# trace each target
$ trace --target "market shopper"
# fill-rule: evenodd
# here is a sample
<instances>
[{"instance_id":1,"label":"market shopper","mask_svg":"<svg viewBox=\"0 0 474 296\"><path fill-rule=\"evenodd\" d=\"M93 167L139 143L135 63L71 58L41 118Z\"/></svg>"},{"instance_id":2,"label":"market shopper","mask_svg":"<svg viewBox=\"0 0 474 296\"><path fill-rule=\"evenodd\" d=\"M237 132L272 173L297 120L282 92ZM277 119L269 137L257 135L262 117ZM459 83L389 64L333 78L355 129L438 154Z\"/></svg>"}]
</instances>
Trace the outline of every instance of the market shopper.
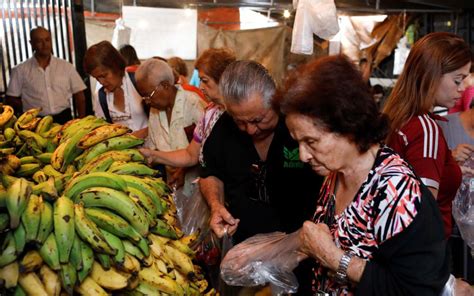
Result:
<instances>
[{"instance_id":1,"label":"market shopper","mask_svg":"<svg viewBox=\"0 0 474 296\"><path fill-rule=\"evenodd\" d=\"M284 90L278 102L282 113L286 115L286 123L294 139L298 141L301 160L310 165L315 172L326 176L315 210L313 221L304 223L299 235L301 247L300 251L315 259L313 293L322 292L333 295L438 295L449 277L442 220L434 198L406 162L396 153L382 143L389 129L387 117L380 114L367 85L354 65L345 56L332 56L318 59L302 67L287 80Z\"/></svg>"},{"instance_id":2,"label":"market shopper","mask_svg":"<svg viewBox=\"0 0 474 296\"><path fill-rule=\"evenodd\" d=\"M452 107L461 96L464 89L463 79L469 74L471 62L471 53L469 47L462 38L450 33L438 32L426 35L415 43L410 52L403 71L393 89L385 105L383 112L388 115L391 125L387 140L387 144L403 157L413 168L415 172L430 190L436 199L443 218L445 238L449 238L452 228L452 201L461 182L461 170L453 158L446 142L444 134L435 120L444 120L432 113L435 106Z\"/></svg>"},{"instance_id":3,"label":"market shopper","mask_svg":"<svg viewBox=\"0 0 474 296\"><path fill-rule=\"evenodd\" d=\"M136 73L137 87L145 102L151 107L148 125L148 128L136 134L146 139L145 145L148 149L163 151L172 151L185 148L189 145L195 127L204 114L205 103L195 93L184 90L181 86L174 84L174 76L171 68L166 62L151 58L142 63ZM173 172L168 181L181 183L179 179L184 172L183 171ZM188 174L185 191L189 193L191 189L192 175Z\"/></svg>"},{"instance_id":4,"label":"market shopper","mask_svg":"<svg viewBox=\"0 0 474 296\"><path fill-rule=\"evenodd\" d=\"M224 48L212 48L203 52L196 61L195 65L199 72L201 79L200 87L210 103L206 107L204 115L199 121L194 131L192 140L186 148L173 151L163 151L144 148L139 150L146 158L148 163L153 164L163 164L176 167L189 167L198 164L198 160L202 162L202 148L214 125L224 112L223 99L218 86L220 78L223 72L228 65L236 60L234 53L230 49Z\"/></svg>"},{"instance_id":5,"label":"market shopper","mask_svg":"<svg viewBox=\"0 0 474 296\"><path fill-rule=\"evenodd\" d=\"M86 111L85 106L85 98L83 92L86 86L72 64L64 60L56 58L52 54L52 48L51 33L46 29L42 27L36 27L30 31L30 42L33 52L33 56L13 69L6 95L6 103L13 106L17 112L24 112L32 108L43 108L39 115L52 115L55 122L64 123L72 118L70 98L73 98L75 111L77 116L81 117L85 116Z\"/></svg>"},{"instance_id":6,"label":"market shopper","mask_svg":"<svg viewBox=\"0 0 474 296\"><path fill-rule=\"evenodd\" d=\"M253 61L236 61L228 66L220 78L219 86L227 112L221 115L214 127L203 148L203 160L199 183L201 191L211 210L210 227L218 237L222 237L226 231L232 237L235 244L255 234L276 231L292 232L300 227L303 222L311 217L322 181L321 177L313 173L309 167L298 160L298 143L291 138L282 116L271 107L271 101L277 88L271 76L263 66ZM296 273L300 282L299 295L308 295L309 285L309 267L303 264ZM206 83L206 77L202 75L203 83Z\"/></svg>"},{"instance_id":7,"label":"market shopper","mask_svg":"<svg viewBox=\"0 0 474 296\"><path fill-rule=\"evenodd\" d=\"M199 95L201 99L206 100L206 97L198 87L191 85L188 82L187 75L188 77L188 71L187 66L184 60L178 57L171 57L167 61L171 68L172 68L175 75L177 79L176 83L180 85L186 90L194 92Z\"/></svg>"},{"instance_id":8,"label":"market shopper","mask_svg":"<svg viewBox=\"0 0 474 296\"><path fill-rule=\"evenodd\" d=\"M146 128L148 119L141 97L136 88L134 79L131 74L125 71L126 65L123 58L110 42L106 41L102 41L89 47L84 58L84 67L87 73L93 76L101 84L93 95L93 109L96 116L106 119L108 122L121 124L128 127L133 131L137 131Z\"/></svg>"}]
</instances>

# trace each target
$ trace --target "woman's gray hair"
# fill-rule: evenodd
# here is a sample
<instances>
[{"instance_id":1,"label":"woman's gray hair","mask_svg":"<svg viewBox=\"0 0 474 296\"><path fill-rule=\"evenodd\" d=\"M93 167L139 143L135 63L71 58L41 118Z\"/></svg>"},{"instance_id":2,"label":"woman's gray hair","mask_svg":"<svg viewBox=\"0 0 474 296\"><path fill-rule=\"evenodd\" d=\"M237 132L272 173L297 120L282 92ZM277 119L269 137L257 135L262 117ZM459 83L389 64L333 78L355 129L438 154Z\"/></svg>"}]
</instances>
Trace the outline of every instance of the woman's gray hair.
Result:
<instances>
[{"instance_id":1,"label":"woman's gray hair","mask_svg":"<svg viewBox=\"0 0 474 296\"><path fill-rule=\"evenodd\" d=\"M276 86L274 81L265 67L259 63L254 61L236 61L227 66L221 77L219 84L220 91L224 99L225 104L238 104L249 99L249 97L256 94L261 95L264 101L264 104L267 108L271 106L272 99L276 91Z\"/></svg>"},{"instance_id":2,"label":"woman's gray hair","mask_svg":"<svg viewBox=\"0 0 474 296\"><path fill-rule=\"evenodd\" d=\"M157 85L164 81L168 82L172 85L174 85L174 77L173 72L170 66L166 62L156 59L152 58L143 62L139 67L136 72L136 80L140 80L144 79L149 82L153 84Z\"/></svg>"}]
</instances>

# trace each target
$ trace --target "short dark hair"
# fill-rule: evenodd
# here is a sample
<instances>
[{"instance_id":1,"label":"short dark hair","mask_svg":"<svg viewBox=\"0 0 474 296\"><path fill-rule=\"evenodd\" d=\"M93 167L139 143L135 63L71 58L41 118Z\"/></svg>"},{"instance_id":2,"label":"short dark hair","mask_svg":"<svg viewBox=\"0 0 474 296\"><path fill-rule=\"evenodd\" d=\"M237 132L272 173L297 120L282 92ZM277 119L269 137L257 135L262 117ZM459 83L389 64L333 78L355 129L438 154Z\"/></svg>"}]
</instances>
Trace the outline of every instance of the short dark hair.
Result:
<instances>
[{"instance_id":1,"label":"short dark hair","mask_svg":"<svg viewBox=\"0 0 474 296\"><path fill-rule=\"evenodd\" d=\"M363 153L367 151L371 145L383 142L387 134L389 126L387 118L379 112L377 106L372 97L368 86L355 66L347 57L340 55L320 58L305 64L289 75L283 88L275 98L276 105L284 115L295 113L307 116L314 119L315 124L320 124L329 131L346 137L357 145L359 152Z\"/></svg>"},{"instance_id":2,"label":"short dark hair","mask_svg":"<svg viewBox=\"0 0 474 296\"><path fill-rule=\"evenodd\" d=\"M195 62L195 68L202 71L207 75L213 79L217 83L219 83L222 74L228 65L237 60L234 53L231 49L227 48L211 48L204 51Z\"/></svg>"},{"instance_id":3,"label":"short dark hair","mask_svg":"<svg viewBox=\"0 0 474 296\"><path fill-rule=\"evenodd\" d=\"M180 75L187 77L188 75L188 70L186 64L183 59L182 59L178 57L170 57L172 58L168 59L168 63L172 69L178 73Z\"/></svg>"},{"instance_id":4,"label":"short dark hair","mask_svg":"<svg viewBox=\"0 0 474 296\"><path fill-rule=\"evenodd\" d=\"M129 45L130 44L125 44L119 49L119 53L121 54L124 59L126 63L126 66L137 65L141 64L140 63L140 61L137 55L136 51L133 46Z\"/></svg>"},{"instance_id":5,"label":"short dark hair","mask_svg":"<svg viewBox=\"0 0 474 296\"><path fill-rule=\"evenodd\" d=\"M111 43L107 41L103 41L89 47L86 52L84 58L84 67L85 71L89 74L95 69L100 66L109 69L113 72L124 76L126 64L124 59L121 54L117 51Z\"/></svg>"}]
</instances>

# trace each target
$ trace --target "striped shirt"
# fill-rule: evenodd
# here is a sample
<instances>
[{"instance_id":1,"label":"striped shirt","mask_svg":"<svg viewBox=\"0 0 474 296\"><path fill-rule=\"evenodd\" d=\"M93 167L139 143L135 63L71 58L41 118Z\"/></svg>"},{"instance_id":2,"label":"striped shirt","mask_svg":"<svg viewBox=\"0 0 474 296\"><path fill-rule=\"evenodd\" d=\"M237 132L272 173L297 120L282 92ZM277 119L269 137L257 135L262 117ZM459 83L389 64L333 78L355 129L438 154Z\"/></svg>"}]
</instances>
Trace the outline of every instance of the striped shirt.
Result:
<instances>
[{"instance_id":1,"label":"striped shirt","mask_svg":"<svg viewBox=\"0 0 474 296\"><path fill-rule=\"evenodd\" d=\"M442 130L435 120L446 120L441 117L431 114L425 114L412 117L398 132L397 136L388 144L414 168L415 172L421 179L423 183L427 186L438 190L437 201L442 214L445 227L445 233L448 238L450 234L452 226L451 216L451 204L461 181L461 172L459 167L453 158L449 149Z\"/></svg>"}]
</instances>

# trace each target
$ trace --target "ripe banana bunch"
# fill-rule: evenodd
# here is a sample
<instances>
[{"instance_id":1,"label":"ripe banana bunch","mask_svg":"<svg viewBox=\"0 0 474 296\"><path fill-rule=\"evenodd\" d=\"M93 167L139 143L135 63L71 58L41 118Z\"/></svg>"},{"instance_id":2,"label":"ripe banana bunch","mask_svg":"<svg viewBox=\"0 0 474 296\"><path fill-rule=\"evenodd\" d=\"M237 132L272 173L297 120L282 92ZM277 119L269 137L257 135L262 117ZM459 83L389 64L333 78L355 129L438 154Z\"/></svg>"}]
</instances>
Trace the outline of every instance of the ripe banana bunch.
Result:
<instances>
[{"instance_id":1,"label":"ripe banana bunch","mask_svg":"<svg viewBox=\"0 0 474 296\"><path fill-rule=\"evenodd\" d=\"M144 158L136 148L144 142L128 134L131 130L120 125L110 124L93 116L72 120L62 126L54 123L51 116L38 117L39 109L28 110L18 118L8 115L9 106L3 105L0 109L0 148L0 278L6 294L31 295L105 295L116 294L149 295L216 295L215 291L209 288L201 269L193 264L194 252L191 248L199 234L184 237L177 225L176 209L168 187L153 169L144 164Z\"/></svg>"}]
</instances>

